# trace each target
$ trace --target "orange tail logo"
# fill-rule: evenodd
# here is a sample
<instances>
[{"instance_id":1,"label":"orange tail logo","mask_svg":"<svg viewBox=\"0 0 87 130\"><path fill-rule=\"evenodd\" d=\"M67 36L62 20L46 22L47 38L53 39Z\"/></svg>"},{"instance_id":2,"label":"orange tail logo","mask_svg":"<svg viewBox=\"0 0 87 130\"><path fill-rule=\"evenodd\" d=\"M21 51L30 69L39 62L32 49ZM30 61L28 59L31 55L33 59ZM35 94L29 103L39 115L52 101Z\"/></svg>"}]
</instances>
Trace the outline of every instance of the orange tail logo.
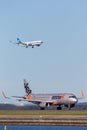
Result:
<instances>
[{"instance_id":1,"label":"orange tail logo","mask_svg":"<svg viewBox=\"0 0 87 130\"><path fill-rule=\"evenodd\" d=\"M27 98L29 100L33 99L32 98L32 95L28 95Z\"/></svg>"}]
</instances>

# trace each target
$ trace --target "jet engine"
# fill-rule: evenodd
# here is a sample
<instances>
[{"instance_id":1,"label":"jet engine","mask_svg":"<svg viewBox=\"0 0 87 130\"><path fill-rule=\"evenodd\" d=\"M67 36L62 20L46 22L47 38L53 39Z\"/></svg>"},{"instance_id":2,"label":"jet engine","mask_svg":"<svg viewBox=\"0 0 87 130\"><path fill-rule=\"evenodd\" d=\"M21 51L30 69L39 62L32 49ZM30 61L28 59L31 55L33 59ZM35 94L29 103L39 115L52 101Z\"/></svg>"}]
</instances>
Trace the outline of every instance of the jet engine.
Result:
<instances>
[{"instance_id":1,"label":"jet engine","mask_svg":"<svg viewBox=\"0 0 87 130\"><path fill-rule=\"evenodd\" d=\"M70 109L76 105L74 104L65 104L65 108L66 107Z\"/></svg>"},{"instance_id":2,"label":"jet engine","mask_svg":"<svg viewBox=\"0 0 87 130\"><path fill-rule=\"evenodd\" d=\"M39 108L43 110L50 105L48 104L50 103L43 102L42 102L38 105L41 107Z\"/></svg>"}]
</instances>

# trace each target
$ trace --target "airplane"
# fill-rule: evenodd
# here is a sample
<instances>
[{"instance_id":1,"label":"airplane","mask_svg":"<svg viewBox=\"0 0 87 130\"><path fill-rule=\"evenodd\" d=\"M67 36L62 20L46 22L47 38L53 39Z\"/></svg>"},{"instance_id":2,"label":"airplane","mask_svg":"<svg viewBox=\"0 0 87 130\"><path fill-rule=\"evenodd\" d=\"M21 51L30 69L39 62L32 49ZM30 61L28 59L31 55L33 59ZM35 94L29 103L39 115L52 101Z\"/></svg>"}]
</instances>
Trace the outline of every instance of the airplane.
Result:
<instances>
[{"instance_id":1,"label":"airplane","mask_svg":"<svg viewBox=\"0 0 87 130\"><path fill-rule=\"evenodd\" d=\"M33 94L31 89L30 88L29 84L25 78L24 81L24 87L26 95L24 96L12 96L12 97L17 99L19 101L27 101L38 105L41 110L43 110L48 107L53 106L57 106L57 110L61 110L63 105L69 109L69 111L72 107L76 106L75 105L78 101L78 100L83 98L84 97L84 93L82 90L82 94L80 98L77 98L74 94L70 93L60 93L44 94ZM8 99L10 98L6 96L4 92L4 90L2 93L4 97L4 98L8 98Z\"/></svg>"},{"instance_id":2,"label":"airplane","mask_svg":"<svg viewBox=\"0 0 87 130\"><path fill-rule=\"evenodd\" d=\"M33 46L39 46L44 42L40 40L38 41L33 41L27 42L23 42L18 38L17 37L17 42L14 44L20 45L27 48L30 46L33 48L35 47ZM12 42L11 40L10 42Z\"/></svg>"}]
</instances>

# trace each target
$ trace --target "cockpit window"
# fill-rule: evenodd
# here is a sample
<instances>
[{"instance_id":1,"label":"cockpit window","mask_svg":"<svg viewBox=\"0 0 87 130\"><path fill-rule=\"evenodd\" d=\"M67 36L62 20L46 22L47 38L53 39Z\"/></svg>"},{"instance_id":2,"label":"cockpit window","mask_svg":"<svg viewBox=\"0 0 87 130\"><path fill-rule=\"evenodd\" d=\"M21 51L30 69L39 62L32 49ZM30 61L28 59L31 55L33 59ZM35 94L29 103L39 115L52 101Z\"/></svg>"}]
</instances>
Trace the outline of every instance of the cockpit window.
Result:
<instances>
[{"instance_id":1,"label":"cockpit window","mask_svg":"<svg viewBox=\"0 0 87 130\"><path fill-rule=\"evenodd\" d=\"M69 98L76 98L76 96L69 96Z\"/></svg>"},{"instance_id":2,"label":"cockpit window","mask_svg":"<svg viewBox=\"0 0 87 130\"><path fill-rule=\"evenodd\" d=\"M52 99L61 99L61 96L52 96Z\"/></svg>"}]
</instances>

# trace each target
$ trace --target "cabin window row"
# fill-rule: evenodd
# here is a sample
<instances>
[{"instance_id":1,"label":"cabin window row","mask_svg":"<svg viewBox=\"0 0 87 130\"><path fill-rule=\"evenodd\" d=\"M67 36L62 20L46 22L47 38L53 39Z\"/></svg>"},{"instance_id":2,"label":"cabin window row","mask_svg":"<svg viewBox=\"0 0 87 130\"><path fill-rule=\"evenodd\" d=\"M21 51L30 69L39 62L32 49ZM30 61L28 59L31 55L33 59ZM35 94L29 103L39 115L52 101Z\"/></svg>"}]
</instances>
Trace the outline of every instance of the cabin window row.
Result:
<instances>
[{"instance_id":1,"label":"cabin window row","mask_svg":"<svg viewBox=\"0 0 87 130\"><path fill-rule=\"evenodd\" d=\"M61 96L52 96L52 99L61 99Z\"/></svg>"}]
</instances>

